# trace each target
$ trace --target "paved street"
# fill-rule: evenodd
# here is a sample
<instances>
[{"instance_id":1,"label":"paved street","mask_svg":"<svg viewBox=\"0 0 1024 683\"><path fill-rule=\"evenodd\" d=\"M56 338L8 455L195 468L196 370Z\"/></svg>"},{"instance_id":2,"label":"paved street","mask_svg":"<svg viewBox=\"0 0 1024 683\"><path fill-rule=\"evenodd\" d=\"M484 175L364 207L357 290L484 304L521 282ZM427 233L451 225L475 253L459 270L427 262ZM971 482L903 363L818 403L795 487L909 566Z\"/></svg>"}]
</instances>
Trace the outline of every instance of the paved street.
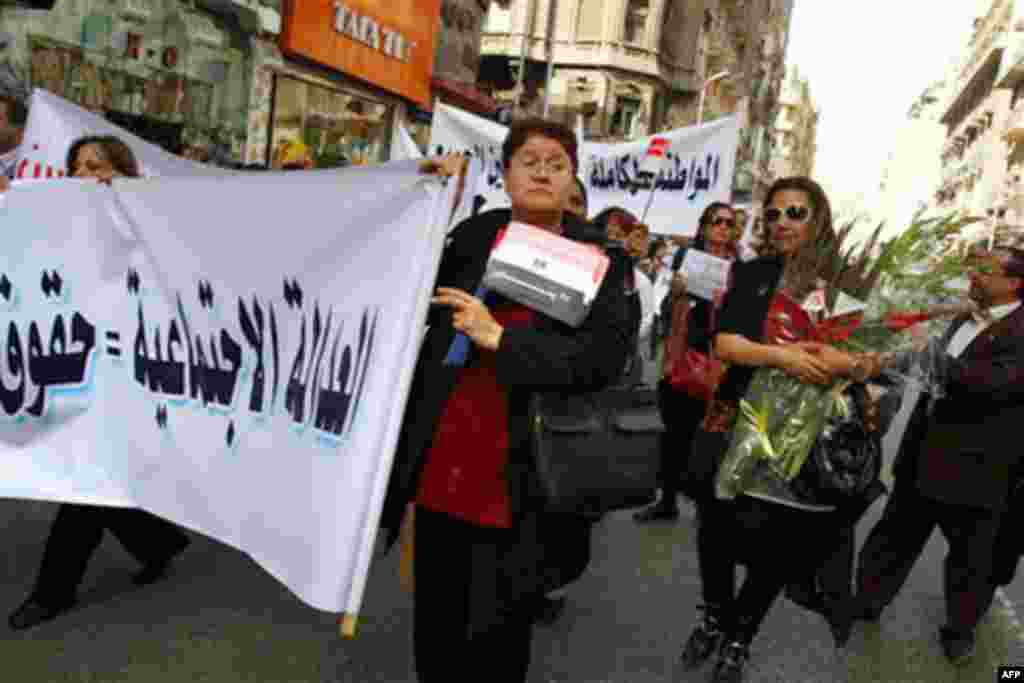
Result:
<instances>
[{"instance_id":1,"label":"paved street","mask_svg":"<svg viewBox=\"0 0 1024 683\"><path fill-rule=\"evenodd\" d=\"M79 609L50 624L17 635L0 627L0 658L5 672L0 680L21 683L156 683L185 681L302 683L411 682L411 603L398 584L396 555L375 563L356 641L339 639L334 617L306 608L281 585L241 553L197 535L167 581L141 590L130 587L134 562L109 536L90 566ZM708 670L688 674L675 667L680 647L689 631L699 593L692 512L689 508L678 524L637 527L626 512L612 516L596 529L593 569L571 590L568 612L556 627L536 629L531 683L663 683L707 680ZM918 683L989 683L998 664L1024 663L1021 626L1000 603L980 629L978 655L970 667L955 672L942 658L935 631L944 619L940 569L945 542L936 534L902 594L878 627L858 627L844 659L837 658L825 622L785 601L776 604L755 644L751 683L871 682ZM19 603L30 585L55 505L0 500L0 522L6 530L4 562L0 566L0 606L5 614ZM881 512L880 501L866 518L860 536ZM1024 601L1024 584L1020 580L1007 594Z\"/></svg>"},{"instance_id":2,"label":"paved street","mask_svg":"<svg viewBox=\"0 0 1024 683\"><path fill-rule=\"evenodd\" d=\"M357 640L346 642L337 637L333 618L306 608L245 556L216 542L198 536L169 580L143 590L129 589L133 562L111 539L91 564L80 610L25 634L0 634L0 656L7 681L89 683L200 681L233 682L412 681L410 649L411 602L397 585L397 561L392 557L375 565ZM698 594L692 517L688 514L679 524L639 528L624 513L606 521L595 533L595 566L571 591L571 604L561 624L536 630L532 683L599 683L653 683L706 680L707 670L688 675L673 668L681 644L687 635ZM940 560L944 543L936 536L904 591L879 628L859 628L845 661L836 658L823 620L783 601L776 606L755 646L751 682L887 681L920 683L991 681L997 664L1024 661L1019 629L1001 609L990 616L980 631L979 655L972 666L958 673L946 666L933 634L942 617ZM40 549L54 505L4 500L0 505L7 541L0 600L5 612L19 602L37 565Z\"/></svg>"}]
</instances>

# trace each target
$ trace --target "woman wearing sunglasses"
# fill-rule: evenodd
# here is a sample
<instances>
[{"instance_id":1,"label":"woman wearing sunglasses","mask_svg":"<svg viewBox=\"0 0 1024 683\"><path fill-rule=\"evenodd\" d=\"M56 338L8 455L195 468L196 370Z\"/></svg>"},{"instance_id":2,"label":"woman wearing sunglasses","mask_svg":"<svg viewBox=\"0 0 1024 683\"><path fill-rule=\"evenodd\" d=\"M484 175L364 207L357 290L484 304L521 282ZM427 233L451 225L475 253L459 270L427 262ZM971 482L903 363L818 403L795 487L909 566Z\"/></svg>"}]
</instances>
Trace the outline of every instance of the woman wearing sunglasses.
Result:
<instances>
[{"instance_id":1,"label":"woman wearing sunglasses","mask_svg":"<svg viewBox=\"0 0 1024 683\"><path fill-rule=\"evenodd\" d=\"M717 355L729 366L695 439L692 459L718 463L728 447L740 403L756 369L773 366L802 381L825 385L837 377L849 377L862 382L880 371L874 358L850 355L828 346L808 343L786 343L772 335L769 314L774 299L781 294L802 303L830 273L824 271L836 240L829 201L820 186L808 178L788 178L777 181L767 193L763 216L768 239L763 256L734 266L732 285L723 302L714 343ZM710 475L686 485L697 502L700 520L697 541L704 604L699 607L704 615L683 649L682 660L687 668L696 668L718 650L713 679L714 683L742 682L750 645L769 610L788 582L813 572L822 564L844 522L838 510L797 497L784 480L765 477L731 501L715 498L713 466ZM739 562L747 565L746 578L737 593L735 571Z\"/></svg>"},{"instance_id":2,"label":"woman wearing sunglasses","mask_svg":"<svg viewBox=\"0 0 1024 683\"><path fill-rule=\"evenodd\" d=\"M736 259L738 238L735 215L731 206L721 202L713 202L702 213L696 237L691 247L680 249L675 259L677 275L673 279L670 291L662 308L662 316L672 320L672 311L679 298L685 296L691 306L685 329L670 331L666 346L666 358L658 388L659 409L666 428L662 436L659 478L661 496L655 504L635 514L633 519L640 523L675 520L679 517L678 498L681 477L687 461L681 454L689 454L692 439L706 411L706 402L672 387L668 380L672 365L687 347L706 354L711 348L711 303L692 295L686 296L687 284L683 275L677 273L687 249L696 249L732 261Z\"/></svg>"}]
</instances>

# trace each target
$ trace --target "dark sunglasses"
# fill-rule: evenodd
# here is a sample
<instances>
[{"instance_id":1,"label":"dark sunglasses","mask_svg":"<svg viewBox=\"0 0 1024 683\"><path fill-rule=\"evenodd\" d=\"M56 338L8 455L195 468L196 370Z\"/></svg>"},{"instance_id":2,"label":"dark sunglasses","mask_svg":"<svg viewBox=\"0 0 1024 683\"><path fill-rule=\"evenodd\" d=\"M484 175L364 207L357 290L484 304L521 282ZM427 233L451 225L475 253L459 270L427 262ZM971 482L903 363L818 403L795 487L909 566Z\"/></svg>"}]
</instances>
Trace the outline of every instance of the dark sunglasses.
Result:
<instances>
[{"instance_id":1,"label":"dark sunglasses","mask_svg":"<svg viewBox=\"0 0 1024 683\"><path fill-rule=\"evenodd\" d=\"M806 222L811 215L811 211L808 207L804 206L791 205L784 210L786 217L790 220L796 222ZM764 219L767 224L774 224L783 216L783 210L775 208L769 208L764 211Z\"/></svg>"},{"instance_id":2,"label":"dark sunglasses","mask_svg":"<svg viewBox=\"0 0 1024 683\"><path fill-rule=\"evenodd\" d=\"M728 227L733 228L737 225L735 219L718 216L712 219L709 223L713 226L725 225Z\"/></svg>"}]
</instances>

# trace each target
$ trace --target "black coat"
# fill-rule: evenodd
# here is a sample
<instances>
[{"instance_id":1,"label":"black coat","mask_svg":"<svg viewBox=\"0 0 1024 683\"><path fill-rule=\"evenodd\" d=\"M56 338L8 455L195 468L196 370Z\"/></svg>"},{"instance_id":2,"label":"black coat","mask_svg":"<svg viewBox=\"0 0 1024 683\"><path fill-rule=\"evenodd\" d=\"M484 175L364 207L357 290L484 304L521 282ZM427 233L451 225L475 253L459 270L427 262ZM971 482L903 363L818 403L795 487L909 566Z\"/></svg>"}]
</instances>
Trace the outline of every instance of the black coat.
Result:
<instances>
[{"instance_id":1,"label":"black coat","mask_svg":"<svg viewBox=\"0 0 1024 683\"><path fill-rule=\"evenodd\" d=\"M931 416L926 413L926 400L919 401L906 429L893 474L904 480L911 480L923 495L942 502L1002 511L1007 506L1012 476L1021 460L1022 451L1017 445L1024 418L1024 306L977 336L956 360L951 361L946 395L936 402ZM964 318L954 321L944 340L946 345L963 322Z\"/></svg>"},{"instance_id":2,"label":"black coat","mask_svg":"<svg viewBox=\"0 0 1024 683\"><path fill-rule=\"evenodd\" d=\"M530 327L505 329L496 356L497 380L508 391L509 425L508 481L515 531L520 535L515 557L474 557L474 562L493 568L492 572L482 572L471 588L471 630L484 629L505 610L545 587L544 541L540 531L547 515L539 491L530 449L530 396L538 391L597 391L619 378L629 353L632 334L625 288L626 262L614 258L587 318L578 329L538 314ZM432 308L428 318L429 330L422 345L407 403L381 522L389 548L397 538L407 504L415 498L425 460L444 407L455 385L458 369L442 365L454 336L449 308ZM441 262L435 287L454 287L470 293L478 291L497 233L510 222L509 210L494 210L464 221L452 231ZM601 245L604 236L567 213L563 223L566 238ZM417 553L431 552L429 548L417 548ZM480 554L494 551L489 548L480 548ZM467 362L475 362L473 352Z\"/></svg>"}]
</instances>

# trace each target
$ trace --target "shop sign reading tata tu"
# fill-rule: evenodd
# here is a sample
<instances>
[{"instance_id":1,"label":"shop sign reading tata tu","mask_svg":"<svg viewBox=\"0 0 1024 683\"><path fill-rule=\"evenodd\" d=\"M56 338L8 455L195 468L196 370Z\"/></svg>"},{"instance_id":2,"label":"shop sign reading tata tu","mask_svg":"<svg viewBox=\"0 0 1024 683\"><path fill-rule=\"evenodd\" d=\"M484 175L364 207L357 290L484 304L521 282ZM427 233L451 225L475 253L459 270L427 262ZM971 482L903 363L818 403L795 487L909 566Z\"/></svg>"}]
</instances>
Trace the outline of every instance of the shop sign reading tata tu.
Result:
<instances>
[{"instance_id":1,"label":"shop sign reading tata tu","mask_svg":"<svg viewBox=\"0 0 1024 683\"><path fill-rule=\"evenodd\" d=\"M391 0L385 3L378 0L293 0L287 2L280 48L285 52L345 73L406 98L429 109L431 101L431 81L434 53L434 32L442 0Z\"/></svg>"}]
</instances>

